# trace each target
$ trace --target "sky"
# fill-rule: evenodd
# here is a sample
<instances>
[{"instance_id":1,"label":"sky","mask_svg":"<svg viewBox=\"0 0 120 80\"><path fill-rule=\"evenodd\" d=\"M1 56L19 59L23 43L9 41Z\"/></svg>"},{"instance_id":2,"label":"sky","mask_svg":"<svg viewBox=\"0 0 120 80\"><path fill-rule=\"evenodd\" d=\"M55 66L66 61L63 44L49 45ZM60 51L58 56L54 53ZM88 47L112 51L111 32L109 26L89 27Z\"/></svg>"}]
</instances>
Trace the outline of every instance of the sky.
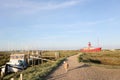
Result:
<instances>
[{"instance_id":1,"label":"sky","mask_svg":"<svg viewBox=\"0 0 120 80\"><path fill-rule=\"evenodd\" d=\"M87 46L88 42L91 42L94 47L101 47L104 49L116 49L120 48L120 35L119 37L120 31L120 0L0 0L0 50L24 49L31 49L50 50L79 49Z\"/></svg>"}]
</instances>

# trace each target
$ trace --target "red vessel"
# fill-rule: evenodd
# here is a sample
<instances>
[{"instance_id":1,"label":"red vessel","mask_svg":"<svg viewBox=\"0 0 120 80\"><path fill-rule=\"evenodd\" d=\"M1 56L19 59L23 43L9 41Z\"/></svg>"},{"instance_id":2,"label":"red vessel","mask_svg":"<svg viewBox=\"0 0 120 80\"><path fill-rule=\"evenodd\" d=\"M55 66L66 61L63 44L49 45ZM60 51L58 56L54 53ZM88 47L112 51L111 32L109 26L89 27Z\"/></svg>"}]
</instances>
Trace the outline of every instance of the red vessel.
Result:
<instances>
[{"instance_id":1,"label":"red vessel","mask_svg":"<svg viewBox=\"0 0 120 80\"><path fill-rule=\"evenodd\" d=\"M91 46L91 43L89 41L88 45L89 46L80 50L82 52L100 52L102 48L100 47L95 48Z\"/></svg>"}]
</instances>

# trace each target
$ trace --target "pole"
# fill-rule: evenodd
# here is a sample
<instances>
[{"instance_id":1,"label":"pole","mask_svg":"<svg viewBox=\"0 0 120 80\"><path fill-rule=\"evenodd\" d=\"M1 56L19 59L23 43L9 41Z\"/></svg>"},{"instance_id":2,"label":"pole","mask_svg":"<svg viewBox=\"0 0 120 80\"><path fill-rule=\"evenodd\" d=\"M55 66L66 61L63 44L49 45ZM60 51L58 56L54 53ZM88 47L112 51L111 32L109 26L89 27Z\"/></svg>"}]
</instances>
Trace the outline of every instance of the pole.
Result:
<instances>
[{"instance_id":1,"label":"pole","mask_svg":"<svg viewBox=\"0 0 120 80\"><path fill-rule=\"evenodd\" d=\"M9 79L12 80L14 80L14 78Z\"/></svg>"},{"instance_id":2,"label":"pole","mask_svg":"<svg viewBox=\"0 0 120 80\"><path fill-rule=\"evenodd\" d=\"M1 75L0 76L0 80L3 80L4 74L0 68Z\"/></svg>"},{"instance_id":3,"label":"pole","mask_svg":"<svg viewBox=\"0 0 120 80\"><path fill-rule=\"evenodd\" d=\"M20 74L20 80L23 80L23 76L24 75Z\"/></svg>"}]
</instances>

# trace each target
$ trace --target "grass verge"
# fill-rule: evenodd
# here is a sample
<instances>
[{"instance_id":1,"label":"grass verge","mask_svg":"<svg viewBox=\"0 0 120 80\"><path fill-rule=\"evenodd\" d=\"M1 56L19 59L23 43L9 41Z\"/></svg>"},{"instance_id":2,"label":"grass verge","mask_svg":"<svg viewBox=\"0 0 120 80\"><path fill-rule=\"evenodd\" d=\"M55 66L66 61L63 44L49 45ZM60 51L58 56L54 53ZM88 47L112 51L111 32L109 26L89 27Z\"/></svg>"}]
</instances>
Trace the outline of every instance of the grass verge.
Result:
<instances>
[{"instance_id":1,"label":"grass verge","mask_svg":"<svg viewBox=\"0 0 120 80\"><path fill-rule=\"evenodd\" d=\"M90 63L96 65L105 66L109 67L108 66L110 67L111 65L111 68L116 68L120 67L120 52L116 51L105 51L103 52L104 51L97 53L85 53L81 54L78 58L79 62Z\"/></svg>"},{"instance_id":2,"label":"grass verge","mask_svg":"<svg viewBox=\"0 0 120 80\"><path fill-rule=\"evenodd\" d=\"M54 62L49 62L39 65L35 65L37 66L30 67L25 70L21 72L10 74L4 77L4 80L8 80L13 77L14 77L15 80L19 80L19 76L22 72L23 76L23 80L44 80L44 77L48 75L51 71L55 69L59 64L65 60L65 58L61 58L56 61Z\"/></svg>"}]
</instances>

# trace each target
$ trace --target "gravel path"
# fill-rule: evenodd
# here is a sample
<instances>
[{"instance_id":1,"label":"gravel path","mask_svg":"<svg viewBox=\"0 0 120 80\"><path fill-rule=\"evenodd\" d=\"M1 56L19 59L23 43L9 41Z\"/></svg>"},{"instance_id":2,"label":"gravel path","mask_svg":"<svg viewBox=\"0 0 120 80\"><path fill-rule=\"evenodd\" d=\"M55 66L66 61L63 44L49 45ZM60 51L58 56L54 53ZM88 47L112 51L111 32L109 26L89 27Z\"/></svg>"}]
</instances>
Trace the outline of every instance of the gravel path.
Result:
<instances>
[{"instance_id":1,"label":"gravel path","mask_svg":"<svg viewBox=\"0 0 120 80\"><path fill-rule=\"evenodd\" d=\"M90 66L86 64L82 63L78 63L77 57L79 56L77 55L73 55L75 56L72 56L68 58L67 59L68 64L69 62L70 68L69 66L69 70L66 74L64 67L63 69L63 65L60 66L45 79L50 80L120 80L120 69L107 69L102 67Z\"/></svg>"}]
</instances>

